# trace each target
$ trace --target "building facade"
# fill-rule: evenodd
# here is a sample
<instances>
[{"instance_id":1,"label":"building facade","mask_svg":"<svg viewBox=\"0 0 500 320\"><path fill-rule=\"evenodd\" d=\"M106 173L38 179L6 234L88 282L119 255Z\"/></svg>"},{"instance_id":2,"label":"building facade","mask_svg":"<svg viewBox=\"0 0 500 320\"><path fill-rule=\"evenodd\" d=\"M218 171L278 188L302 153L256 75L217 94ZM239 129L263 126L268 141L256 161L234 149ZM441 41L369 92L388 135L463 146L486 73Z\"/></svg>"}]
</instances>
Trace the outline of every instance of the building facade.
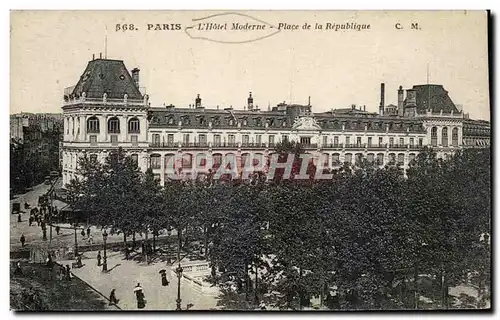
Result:
<instances>
[{"instance_id":1,"label":"building facade","mask_svg":"<svg viewBox=\"0 0 500 320\"><path fill-rule=\"evenodd\" d=\"M138 68L129 73L122 60L92 59L77 84L65 91L63 107L64 123L64 138L62 155L63 171L63 183L67 183L76 176L77 160L85 154L102 162L111 149L121 147L136 160L141 170L152 169L156 177L163 183L173 171L191 176L221 165L226 158L233 157L240 168L245 164L258 167L267 162L267 158L274 153L274 145L285 140L299 142L313 157L315 163L331 169L339 168L345 162L356 164L364 158L380 166L397 165L406 168L424 146L432 146L441 158L463 146L464 132L464 114L456 108L448 94L441 85L421 85L405 90L401 87L397 90L398 106L385 106L385 84L381 85L379 113L367 112L365 107L353 105L344 109L335 109L325 112L314 112L310 101L305 105L281 103L261 111L250 91L243 110L205 106L199 93L188 107L178 107L171 105L156 107L150 105L148 96L140 93Z\"/></svg>"}]
</instances>

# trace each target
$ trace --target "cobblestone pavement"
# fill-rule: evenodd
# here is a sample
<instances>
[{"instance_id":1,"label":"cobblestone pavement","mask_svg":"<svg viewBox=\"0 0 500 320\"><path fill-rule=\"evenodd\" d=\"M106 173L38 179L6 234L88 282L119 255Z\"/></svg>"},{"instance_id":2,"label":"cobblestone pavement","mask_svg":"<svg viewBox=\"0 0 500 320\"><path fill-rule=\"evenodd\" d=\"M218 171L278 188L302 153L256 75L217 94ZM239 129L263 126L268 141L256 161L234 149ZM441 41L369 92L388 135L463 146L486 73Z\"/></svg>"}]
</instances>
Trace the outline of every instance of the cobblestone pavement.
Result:
<instances>
[{"instance_id":1,"label":"cobblestone pavement","mask_svg":"<svg viewBox=\"0 0 500 320\"><path fill-rule=\"evenodd\" d=\"M177 286L177 278L173 272L169 272L170 268L164 263L155 263L148 265L146 263L128 260L124 260L123 254L116 252L111 252L108 256L107 262L108 270L107 274L102 272L102 267L97 266L97 252L85 252L85 258L81 262L85 265L81 268L76 268L72 270L73 273L105 296L109 296L111 290L116 288L116 297L120 300L118 305L123 310L176 310ZM207 310L215 308L217 301L215 297L203 294L195 290L191 285L184 281L181 281L181 308L192 310ZM133 290L137 283L141 284L147 303L145 309L137 309L137 304L135 295ZM168 286L162 286L159 272L162 268L167 270L167 277L170 282ZM72 261L61 261L61 263L71 265Z\"/></svg>"}]
</instances>

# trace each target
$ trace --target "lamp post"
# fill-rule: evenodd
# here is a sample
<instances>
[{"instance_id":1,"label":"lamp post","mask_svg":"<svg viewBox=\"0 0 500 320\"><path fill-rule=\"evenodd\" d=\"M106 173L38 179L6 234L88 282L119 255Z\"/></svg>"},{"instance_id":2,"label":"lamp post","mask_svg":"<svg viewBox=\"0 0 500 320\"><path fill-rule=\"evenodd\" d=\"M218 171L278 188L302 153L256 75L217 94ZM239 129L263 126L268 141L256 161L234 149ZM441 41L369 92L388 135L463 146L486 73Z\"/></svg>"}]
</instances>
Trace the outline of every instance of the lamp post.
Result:
<instances>
[{"instance_id":1,"label":"lamp post","mask_svg":"<svg viewBox=\"0 0 500 320\"><path fill-rule=\"evenodd\" d=\"M103 233L104 247L103 264L103 266L102 271L105 272L107 271L107 263L106 246L106 242L108 234L107 233L105 229Z\"/></svg>"},{"instance_id":2,"label":"lamp post","mask_svg":"<svg viewBox=\"0 0 500 320\"><path fill-rule=\"evenodd\" d=\"M75 241L74 245L75 249L74 248L75 254L75 259L78 254L78 250L77 235L77 222L74 222L74 237Z\"/></svg>"},{"instance_id":3,"label":"lamp post","mask_svg":"<svg viewBox=\"0 0 500 320\"><path fill-rule=\"evenodd\" d=\"M55 171L51 171L50 174L51 183L51 187L49 191L50 200L51 200L49 211L49 223L50 231L49 242L49 246L51 245L52 237L52 218L53 210L54 192L54 188L56 183L58 179L59 173Z\"/></svg>"},{"instance_id":4,"label":"lamp post","mask_svg":"<svg viewBox=\"0 0 500 320\"><path fill-rule=\"evenodd\" d=\"M181 300L182 302L180 295L180 285L183 269L181 266L180 261L180 253L181 239L180 228L178 228L178 247L177 256L178 266L175 270L176 273L178 278L177 293L177 297L176 304L177 302L176 310L180 311L181 310Z\"/></svg>"}]
</instances>

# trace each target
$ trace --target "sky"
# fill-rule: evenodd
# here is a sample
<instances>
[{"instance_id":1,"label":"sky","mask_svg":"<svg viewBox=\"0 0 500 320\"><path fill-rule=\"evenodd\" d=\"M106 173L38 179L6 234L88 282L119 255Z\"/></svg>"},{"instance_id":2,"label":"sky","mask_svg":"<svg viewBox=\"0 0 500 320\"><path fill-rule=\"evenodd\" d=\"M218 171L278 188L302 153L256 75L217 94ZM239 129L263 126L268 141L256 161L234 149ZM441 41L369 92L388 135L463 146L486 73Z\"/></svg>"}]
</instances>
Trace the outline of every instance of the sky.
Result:
<instances>
[{"instance_id":1,"label":"sky","mask_svg":"<svg viewBox=\"0 0 500 320\"><path fill-rule=\"evenodd\" d=\"M140 85L145 87L153 107L168 104L185 107L193 103L196 94L200 94L206 107L229 107L243 110L249 90L253 93L254 103L263 109L281 102L307 104L309 95L314 112L328 111L333 108L345 108L352 104L365 105L367 111L377 112L380 99L380 83L384 82L386 89L385 104L397 104L397 89L401 84L406 90L417 84L442 84L453 100L475 119L490 119L488 75L487 15L485 11L288 11L244 11L247 16L229 15L197 21L222 11L19 11L11 13L11 90L10 113L27 112L61 112L63 89L76 84L92 55L107 54L107 58L123 60L128 70L140 67ZM183 29L199 22L259 23L255 18L275 27L282 23L299 25L299 30L283 30L266 38L244 43L223 43L190 37ZM203 37L239 40L256 39L265 34L259 31L212 31L197 33ZM370 30L350 31L314 30L316 22L326 27L326 23L352 23L370 25ZM147 31L147 24L181 24L181 30ZM140 30L116 31L116 24L132 24ZM308 31L301 28L306 22L312 26ZM418 29L411 29L411 23L418 23ZM403 29L395 28L398 22Z\"/></svg>"}]
</instances>

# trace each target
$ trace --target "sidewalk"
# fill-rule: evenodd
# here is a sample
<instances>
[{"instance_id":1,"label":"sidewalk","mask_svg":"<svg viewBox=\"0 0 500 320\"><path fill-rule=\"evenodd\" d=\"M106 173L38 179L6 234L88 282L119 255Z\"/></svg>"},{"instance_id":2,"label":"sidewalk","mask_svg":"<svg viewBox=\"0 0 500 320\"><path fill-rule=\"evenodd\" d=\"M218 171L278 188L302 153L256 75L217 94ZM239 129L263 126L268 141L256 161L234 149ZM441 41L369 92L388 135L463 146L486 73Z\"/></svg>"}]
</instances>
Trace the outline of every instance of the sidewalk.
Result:
<instances>
[{"instance_id":1,"label":"sidewalk","mask_svg":"<svg viewBox=\"0 0 500 320\"><path fill-rule=\"evenodd\" d=\"M98 267L96 258L97 252L85 252L86 259L82 260L84 267L77 269L72 269L73 273L102 294L108 297L111 289L116 289L116 297L120 300L118 305L123 310L176 310L177 288L177 278L173 274L169 272L169 267L164 263L158 263L147 265L146 263L129 260L124 260L123 254L115 252L110 252L107 259L108 270L107 274L102 272L102 266ZM216 308L217 301L215 297L202 295L185 282L181 281L181 306L184 311L190 305L189 310L207 310ZM133 289L139 282L143 289L147 303L145 309L137 309L136 299ZM166 286L161 286L161 277L159 273L161 269L167 269L167 277L170 283ZM71 265L72 261L61 261L61 263Z\"/></svg>"}]
</instances>

